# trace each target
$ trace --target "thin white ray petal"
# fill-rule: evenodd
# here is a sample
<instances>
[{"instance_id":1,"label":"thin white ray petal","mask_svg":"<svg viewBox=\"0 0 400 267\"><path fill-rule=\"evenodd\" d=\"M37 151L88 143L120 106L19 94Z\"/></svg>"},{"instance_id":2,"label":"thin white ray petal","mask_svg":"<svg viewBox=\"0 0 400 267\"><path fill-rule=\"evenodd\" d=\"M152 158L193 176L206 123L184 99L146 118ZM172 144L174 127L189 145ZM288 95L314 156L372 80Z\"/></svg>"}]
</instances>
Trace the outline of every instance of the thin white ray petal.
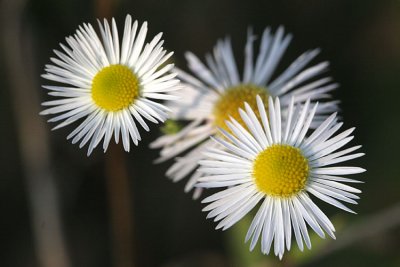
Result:
<instances>
[{"instance_id":1,"label":"thin white ray petal","mask_svg":"<svg viewBox=\"0 0 400 267\"><path fill-rule=\"evenodd\" d=\"M300 250L301 251L303 251L304 248L302 235L300 229L299 223L296 212L294 211L293 204L290 202L292 201L288 201L289 210L292 224L295 237L297 243Z\"/></svg>"},{"instance_id":2,"label":"thin white ray petal","mask_svg":"<svg viewBox=\"0 0 400 267\"><path fill-rule=\"evenodd\" d=\"M301 215L310 226L321 238L325 238L325 235L318 223L315 221L312 215L308 213L308 212L304 207L302 203L298 198L298 196L294 197L293 196L292 203L294 204L294 208L298 210Z\"/></svg>"},{"instance_id":3,"label":"thin white ray petal","mask_svg":"<svg viewBox=\"0 0 400 267\"><path fill-rule=\"evenodd\" d=\"M328 196L323 194L312 188L307 188L307 192L308 191L315 196L320 199L326 202L327 203L344 210L351 213L355 213L355 212L348 208L340 202L331 197Z\"/></svg>"},{"instance_id":4,"label":"thin white ray petal","mask_svg":"<svg viewBox=\"0 0 400 267\"><path fill-rule=\"evenodd\" d=\"M270 127L269 121L267 116L265 107L262 101L261 97L258 96L256 100L257 100L257 104L258 110L260 115L264 130L265 135L267 139L269 145L273 143L273 140Z\"/></svg>"},{"instance_id":5,"label":"thin white ray petal","mask_svg":"<svg viewBox=\"0 0 400 267\"><path fill-rule=\"evenodd\" d=\"M264 224L261 243L261 249L264 254L269 254L270 249L274 238L276 234L274 230L275 229L276 219L275 205L274 203L275 199L273 197L271 200L271 204L268 211L267 215L267 219L264 223Z\"/></svg>"},{"instance_id":6,"label":"thin white ray petal","mask_svg":"<svg viewBox=\"0 0 400 267\"><path fill-rule=\"evenodd\" d=\"M289 204L287 199L283 199L281 202L282 209L283 223L283 229L285 237L286 249L289 251L291 247L291 235L292 231L291 224L291 217L289 209Z\"/></svg>"},{"instance_id":7,"label":"thin white ray petal","mask_svg":"<svg viewBox=\"0 0 400 267\"><path fill-rule=\"evenodd\" d=\"M284 251L285 245L284 223L283 219L282 208L281 199L277 198L274 202L275 220L276 218L275 228L274 230L275 234L274 247L274 251L275 255L282 255Z\"/></svg>"},{"instance_id":8,"label":"thin white ray petal","mask_svg":"<svg viewBox=\"0 0 400 267\"><path fill-rule=\"evenodd\" d=\"M247 39L245 47L245 54L244 61L245 59L244 68L243 79L243 83L249 83L251 80L253 76L253 43L256 38L254 37L252 32L252 28L248 28L247 35Z\"/></svg>"},{"instance_id":9,"label":"thin white ray petal","mask_svg":"<svg viewBox=\"0 0 400 267\"><path fill-rule=\"evenodd\" d=\"M316 168L312 170L312 173L318 175L318 174L329 175L345 175L356 174L361 173L366 171L365 169L358 167L323 167L321 168Z\"/></svg>"}]
</instances>

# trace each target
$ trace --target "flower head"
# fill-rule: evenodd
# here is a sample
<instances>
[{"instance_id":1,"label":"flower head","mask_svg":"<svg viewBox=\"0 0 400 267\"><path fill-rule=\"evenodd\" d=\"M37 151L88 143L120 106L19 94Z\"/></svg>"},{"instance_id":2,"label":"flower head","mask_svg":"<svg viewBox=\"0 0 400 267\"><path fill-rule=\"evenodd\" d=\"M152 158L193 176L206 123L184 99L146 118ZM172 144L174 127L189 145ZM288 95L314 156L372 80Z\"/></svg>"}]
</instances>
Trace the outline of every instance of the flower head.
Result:
<instances>
[{"instance_id":1,"label":"flower head","mask_svg":"<svg viewBox=\"0 0 400 267\"><path fill-rule=\"evenodd\" d=\"M285 248L290 251L292 232L300 249L303 250L303 241L309 249L311 244L307 228L307 224L323 239L326 233L333 238L335 229L332 223L313 201L311 195L321 200L346 211L354 212L341 202L355 204L361 191L346 184L359 182L342 176L365 172L363 168L342 166L338 164L365 155L361 153L352 153L360 147L341 148L353 139L353 128L337 134L342 124L337 122L335 113L327 118L309 137L305 137L309 129L317 109L317 104L311 107L309 100L303 105L294 106L293 99L288 108L287 119L282 119L279 97L274 101L270 97L268 104L269 113L268 117L261 97L257 97L257 110L261 116L259 120L249 104L245 103L245 110L239 109L240 116L245 123L246 128L232 118L227 123L230 132L220 129L225 138L212 138L223 147L210 149L205 153L209 159L200 161L201 168L198 170L206 175L201 177L197 186L205 188L225 188L220 191L204 199L202 203L210 203L203 209L210 212L207 217L219 221L217 228L227 229L242 218L260 202L261 203L244 240L251 240L250 249L253 250L258 240L261 239L261 249L264 254L268 254L273 244L275 254L282 258Z\"/></svg>"},{"instance_id":2,"label":"flower head","mask_svg":"<svg viewBox=\"0 0 400 267\"><path fill-rule=\"evenodd\" d=\"M239 75L238 69L229 39L219 41L211 54L206 55L207 66L200 61L195 55L189 52L186 55L189 67L196 77L177 69L178 76L184 83L184 88L178 93L181 99L178 103L168 105L172 111L171 115L173 119L189 121L188 125L179 132L175 134L164 135L150 145L154 148L162 148L158 162L164 161L174 157L187 150L186 154L177 158L175 162L166 173L173 181L179 181L191 173L193 173L185 188L185 192L191 190L201 174L193 172L198 166L198 160L203 158L201 151L208 147L216 145L207 137L217 134L217 127L230 131L224 123L230 116L242 123L238 110L246 101L255 111L255 115L259 117L256 107L256 95L260 96L266 106L268 106L268 96L279 97L283 108L282 112L285 116L291 97L295 96L297 101L304 101L309 98L313 100L328 100L320 105L311 126L316 127L329 114L338 110L337 101L329 100L330 92L338 86L328 77L317 78L328 69L328 62L324 62L305 68L319 54L319 49L310 50L302 54L279 75L276 72L277 67L292 38L290 34L285 35L283 27L280 27L275 34L268 28L263 32L257 57L253 60L253 43L256 38L249 30L245 47L245 57L243 74ZM198 197L202 189L197 188L193 197Z\"/></svg>"},{"instance_id":3,"label":"flower head","mask_svg":"<svg viewBox=\"0 0 400 267\"><path fill-rule=\"evenodd\" d=\"M120 134L125 151L130 151L130 138L136 146L141 139L136 123L140 124L148 132L149 128L145 119L154 123L166 121L168 108L153 100L173 100L177 98L169 93L179 88L175 73L166 74L173 69L173 64L163 65L172 54L165 51L162 46L162 33L155 36L150 43L145 43L147 31L147 22L143 23L138 31L138 21L133 22L129 14L125 21L124 33L120 44L118 31L114 18L111 25L104 19L104 25L99 22L101 41L91 24L82 24L74 35L66 38L67 46L60 44L63 52L55 50L56 57L50 59L54 65L46 65L44 78L63 85L48 85L42 86L50 91L49 95L60 98L42 103L49 108L41 112L42 115L58 114L49 122L60 122L54 129L60 128L79 120L84 119L77 128L68 135L67 139L72 139L72 143L80 142L81 148L90 140L88 154L104 139L103 148L105 152L113 135L118 144Z\"/></svg>"}]
</instances>

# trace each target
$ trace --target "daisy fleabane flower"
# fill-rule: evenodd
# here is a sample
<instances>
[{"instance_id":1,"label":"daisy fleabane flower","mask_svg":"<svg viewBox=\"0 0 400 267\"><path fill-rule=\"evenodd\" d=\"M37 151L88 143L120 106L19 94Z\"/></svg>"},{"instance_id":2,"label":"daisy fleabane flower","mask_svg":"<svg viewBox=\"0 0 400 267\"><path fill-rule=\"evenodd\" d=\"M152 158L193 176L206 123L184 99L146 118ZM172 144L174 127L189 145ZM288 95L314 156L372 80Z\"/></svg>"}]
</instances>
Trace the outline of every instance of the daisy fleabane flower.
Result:
<instances>
[{"instance_id":1,"label":"daisy fleabane flower","mask_svg":"<svg viewBox=\"0 0 400 267\"><path fill-rule=\"evenodd\" d=\"M188 125L176 134L167 134L154 141L151 145L152 148L161 148L160 157L156 162L161 162L175 157L182 153L187 153L176 158L174 164L167 170L166 175L174 181L178 181L192 173L191 177L185 187L186 192L192 189L200 174L194 171L198 166L197 162L202 158L201 151L210 146L215 146L208 137L217 133L217 126L229 131L225 125L225 120L232 116L242 124L238 111L245 101L254 109L256 105L255 95L259 95L267 107L269 96L280 97L284 116L291 97L295 96L297 101L304 101L309 98L313 100L327 100L318 107L315 118L311 126L315 127L328 115L338 110L337 102L330 99L330 92L338 86L330 77L319 77L328 70L329 62L323 62L306 67L319 53L319 49L310 50L301 55L280 74L275 72L292 38L290 34L285 34L282 26L275 33L271 33L270 29L266 28L262 35L258 54L254 60L253 43L256 38L249 29L244 52L244 66L243 75L239 75L230 39L220 40L214 48L213 53L206 55L206 66L191 52L185 53L189 69L194 73L195 77L177 68L178 76L184 84L184 88L177 93L181 98L179 103L167 104L172 110L171 115L172 119L187 121ZM197 188L194 193L195 198L200 195L201 189Z\"/></svg>"},{"instance_id":2,"label":"daisy fleabane flower","mask_svg":"<svg viewBox=\"0 0 400 267\"><path fill-rule=\"evenodd\" d=\"M121 44L116 24L113 18L110 26L105 18L104 25L98 20L101 36L101 41L91 24L82 24L74 35L66 38L67 46L60 44L63 51L53 50L57 57L50 58L53 65L46 65L44 78L62 85L44 85L43 88L50 90L49 95L59 98L41 104L49 108L41 112L42 115L58 114L48 122L60 122L54 129L61 128L78 120L85 119L68 135L67 139L72 139L72 143L80 142L80 148L90 141L87 155L104 139L103 148L105 152L113 135L117 144L121 135L123 146L126 151L130 151L130 139L136 146L141 139L136 123L140 124L145 130L150 131L145 119L154 123L166 121L169 109L156 101L161 100L173 100L177 98L170 93L180 88L175 74L172 70L173 64L163 65L172 54L163 49L162 32L155 36L150 42L145 44L147 29L147 22L143 23L138 31L138 21L132 22L131 16L127 14Z\"/></svg>"},{"instance_id":3,"label":"daisy fleabane flower","mask_svg":"<svg viewBox=\"0 0 400 267\"><path fill-rule=\"evenodd\" d=\"M211 138L224 148L209 149L205 154L208 158L200 161L199 172L205 173L196 186L206 188L223 188L222 190L206 198L201 202L209 204L202 210L209 212L207 217L219 222L216 228L225 230L233 225L252 210L259 202L258 210L248 230L245 241L251 241L249 250L253 250L259 239L261 239L261 252L267 255L273 245L275 255L282 259L285 249L290 250L293 232L299 248L303 250L303 241L310 250L311 246L307 225L324 239L326 233L333 238L335 229L332 223L314 202L312 196L343 210L353 213L354 212L341 202L357 204L359 190L344 183L356 183L360 182L343 176L365 172L363 168L343 166L339 164L364 155L363 153L352 153L362 146L355 146L345 149L341 148L353 139L353 128L337 133L343 123L337 123L336 114L331 115L307 137L306 136L316 112L318 105L311 105L309 101L302 105L294 106L293 99L288 108L287 118L283 120L279 97L274 101L269 97L268 116L261 97L257 97L258 119L255 111L246 102L245 110L239 109L240 116L245 123L245 128L233 118L227 122L228 131L220 129L223 138L217 137Z\"/></svg>"}]
</instances>

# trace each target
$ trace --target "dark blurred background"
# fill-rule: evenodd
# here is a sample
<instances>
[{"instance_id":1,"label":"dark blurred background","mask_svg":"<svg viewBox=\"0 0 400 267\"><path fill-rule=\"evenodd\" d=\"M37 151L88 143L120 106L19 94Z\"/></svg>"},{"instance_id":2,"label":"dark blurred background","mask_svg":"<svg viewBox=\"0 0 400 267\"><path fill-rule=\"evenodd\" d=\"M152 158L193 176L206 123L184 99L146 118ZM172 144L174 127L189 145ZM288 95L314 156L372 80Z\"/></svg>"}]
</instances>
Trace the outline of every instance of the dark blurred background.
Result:
<instances>
[{"instance_id":1,"label":"dark blurred background","mask_svg":"<svg viewBox=\"0 0 400 267\"><path fill-rule=\"evenodd\" d=\"M3 0L0 6L0 266L25 267L113 266L117 267L158 266L166 267L201 266L400 266L400 173L399 169L400 31L400 0L362 0L222 1L153 0L139 1L107 1ZM90 157L86 157L86 148L81 149L64 139L74 126L50 132L52 125L45 123L46 118L39 116L40 102L49 99L40 85L46 82L39 77L59 43L85 21L96 25L96 17L115 17L121 33L125 16L129 13L140 22L147 20L149 24L148 40L160 31L164 32L165 48L175 51L175 64L185 69L184 51L190 50L201 56L212 49L217 39L230 34L235 52L241 62L247 27L252 25L255 33L261 34L264 27L282 25L295 36L280 66L284 67L305 50L320 47L322 52L313 63L328 60L332 63L330 73L341 86L334 94L340 100L345 128L356 127L354 144L362 144L366 156L352 163L367 168L367 172L355 178L366 182L357 186L363 191L358 206L353 207L358 215L347 214L321 202L317 202L333 221L337 229L337 241L313 239L313 250L301 254L295 248L285 254L283 262L276 260L274 255L263 256L257 251L248 254L248 244L243 243L248 220L224 232L214 230L215 224L205 218L206 214L201 212L202 204L183 192L184 182L174 184L165 178L164 173L170 164L152 165L159 152L148 149L148 144L159 135L159 128L154 124L149 134L141 130L143 141L129 153L122 152L121 146L112 146L105 155L99 148Z\"/></svg>"}]
</instances>

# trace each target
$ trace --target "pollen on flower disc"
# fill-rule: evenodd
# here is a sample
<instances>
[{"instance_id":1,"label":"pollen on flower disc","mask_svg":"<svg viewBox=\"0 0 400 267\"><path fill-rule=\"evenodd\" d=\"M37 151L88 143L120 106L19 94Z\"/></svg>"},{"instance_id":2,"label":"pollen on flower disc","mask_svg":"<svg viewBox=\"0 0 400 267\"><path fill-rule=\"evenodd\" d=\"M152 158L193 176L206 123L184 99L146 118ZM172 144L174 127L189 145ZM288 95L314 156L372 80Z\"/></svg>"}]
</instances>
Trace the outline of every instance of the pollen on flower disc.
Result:
<instances>
[{"instance_id":1,"label":"pollen on flower disc","mask_svg":"<svg viewBox=\"0 0 400 267\"><path fill-rule=\"evenodd\" d=\"M138 79L131 69L123 65L117 64L108 66L100 70L93 79L91 91L93 101L100 107L108 111L117 111L128 107L139 95L139 83Z\"/></svg>"},{"instance_id":2,"label":"pollen on flower disc","mask_svg":"<svg viewBox=\"0 0 400 267\"><path fill-rule=\"evenodd\" d=\"M225 121L232 117L237 121L243 126L246 127L242 119L238 110L244 107L244 102L247 102L254 111L259 120L260 118L257 108L256 96L259 95L262 99L265 105L268 106L268 93L266 89L255 85L249 84L242 84L230 88L225 91L216 102L213 108L214 122L215 125L229 132L231 131L229 129L226 125Z\"/></svg>"},{"instance_id":3,"label":"pollen on flower disc","mask_svg":"<svg viewBox=\"0 0 400 267\"><path fill-rule=\"evenodd\" d=\"M258 155L253 164L253 177L255 180L255 184L260 191L272 196L281 197L288 197L292 196L305 188L309 172L309 167L308 160L304 157L299 148L288 145L275 144L267 148Z\"/></svg>"}]
</instances>

